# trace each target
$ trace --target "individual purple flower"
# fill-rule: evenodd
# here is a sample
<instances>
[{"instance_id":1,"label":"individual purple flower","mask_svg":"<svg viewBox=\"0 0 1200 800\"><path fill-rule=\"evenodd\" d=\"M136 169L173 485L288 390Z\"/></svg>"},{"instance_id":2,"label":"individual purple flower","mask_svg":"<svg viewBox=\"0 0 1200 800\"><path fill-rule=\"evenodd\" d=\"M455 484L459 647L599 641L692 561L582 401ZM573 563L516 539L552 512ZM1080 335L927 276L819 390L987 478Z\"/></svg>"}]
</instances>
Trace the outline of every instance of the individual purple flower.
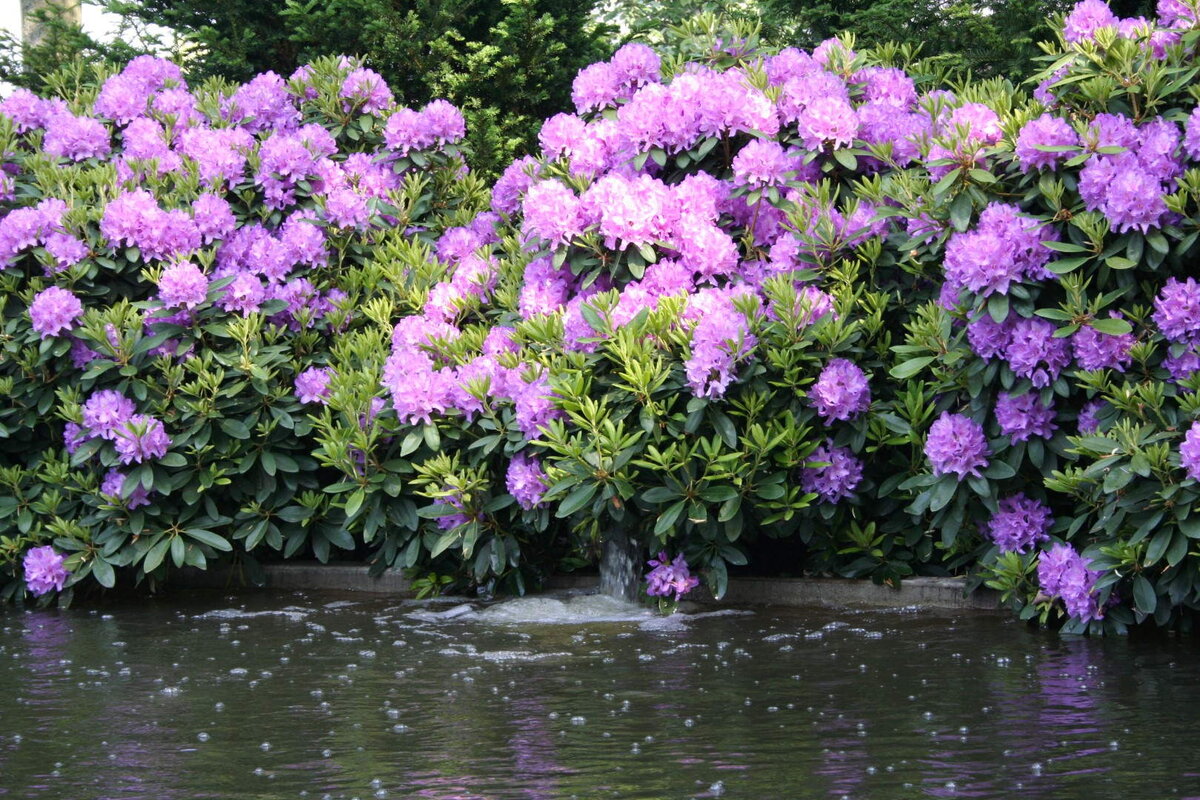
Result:
<instances>
[{"instance_id":1,"label":"individual purple flower","mask_svg":"<svg viewBox=\"0 0 1200 800\"><path fill-rule=\"evenodd\" d=\"M1091 40L1099 29L1106 27L1117 27L1119 20L1104 0L1081 0L1064 20L1063 36L1068 43L1076 43Z\"/></svg>"},{"instance_id":2,"label":"individual purple flower","mask_svg":"<svg viewBox=\"0 0 1200 800\"><path fill-rule=\"evenodd\" d=\"M1162 360L1162 367L1166 369L1170 375L1172 381L1178 384L1190 380L1196 373L1200 372L1200 354L1195 345L1176 355L1169 354Z\"/></svg>"},{"instance_id":3,"label":"individual purple flower","mask_svg":"<svg viewBox=\"0 0 1200 800\"><path fill-rule=\"evenodd\" d=\"M677 602L685 594L699 585L699 578L691 575L686 560L682 554L677 555L673 561L668 559L665 552L660 552L657 559L652 559L647 562L652 569L646 576L648 596L666 597L674 593L674 598Z\"/></svg>"},{"instance_id":4,"label":"individual purple flower","mask_svg":"<svg viewBox=\"0 0 1200 800\"><path fill-rule=\"evenodd\" d=\"M1021 130L1017 138L1015 149L1022 171L1027 172L1036 169L1053 169L1069 155L1069 151L1042 148L1068 148L1077 147L1080 143L1078 135L1068 122L1060 117L1049 114L1044 114L1027 123Z\"/></svg>"},{"instance_id":5,"label":"individual purple flower","mask_svg":"<svg viewBox=\"0 0 1200 800\"><path fill-rule=\"evenodd\" d=\"M1106 334L1090 326L1083 326L1070 338L1075 359L1081 368L1087 370L1112 369L1122 372L1131 364L1132 358L1130 352L1136 340L1132 332L1124 334ZM1112 312L1110 316L1118 319L1122 318L1118 312Z\"/></svg>"},{"instance_id":6,"label":"individual purple flower","mask_svg":"<svg viewBox=\"0 0 1200 800\"><path fill-rule=\"evenodd\" d=\"M361 102L361 109L364 113L377 114L393 105L394 99L382 76L372 70L365 68L357 68L349 73L343 81L340 91L340 96L350 101L346 105L348 110Z\"/></svg>"},{"instance_id":7,"label":"individual purple flower","mask_svg":"<svg viewBox=\"0 0 1200 800\"><path fill-rule=\"evenodd\" d=\"M228 202L221 196L210 193L201 194L192 205L194 222L205 243L210 243L219 239L223 239L233 232L237 226L237 221Z\"/></svg>"},{"instance_id":8,"label":"individual purple flower","mask_svg":"<svg viewBox=\"0 0 1200 800\"><path fill-rule=\"evenodd\" d=\"M33 328L43 339L58 335L71 329L76 321L84 313L81 301L70 291L57 286L52 286L43 290L36 295L28 308Z\"/></svg>"},{"instance_id":9,"label":"individual purple flower","mask_svg":"<svg viewBox=\"0 0 1200 800\"><path fill-rule=\"evenodd\" d=\"M1103 208L1105 215L1118 233L1136 229L1144 233L1161 226L1163 218L1167 211L1162 184L1135 159L1123 159L1107 187Z\"/></svg>"},{"instance_id":10,"label":"individual purple flower","mask_svg":"<svg viewBox=\"0 0 1200 800\"><path fill-rule=\"evenodd\" d=\"M619 48L609 60L619 84L629 88L636 88L649 83L659 82L661 65L659 56L650 46L640 43L628 43Z\"/></svg>"},{"instance_id":11,"label":"individual purple flower","mask_svg":"<svg viewBox=\"0 0 1200 800\"><path fill-rule=\"evenodd\" d=\"M322 367L309 367L298 374L295 383L295 393L301 403L318 403L325 404L330 393L329 384L334 372L330 369Z\"/></svg>"},{"instance_id":12,"label":"individual purple flower","mask_svg":"<svg viewBox=\"0 0 1200 800\"><path fill-rule=\"evenodd\" d=\"M180 262L172 265L163 270L158 283L160 300L166 308L178 308L193 309L206 301L209 281L207 277L198 266L190 262Z\"/></svg>"},{"instance_id":13,"label":"individual purple flower","mask_svg":"<svg viewBox=\"0 0 1200 800\"><path fill-rule=\"evenodd\" d=\"M834 149L851 146L859 131L860 121L853 107L845 99L835 96L825 96L813 99L798 114L798 126L805 148L818 151L830 144Z\"/></svg>"},{"instance_id":14,"label":"individual purple flower","mask_svg":"<svg viewBox=\"0 0 1200 800\"><path fill-rule=\"evenodd\" d=\"M1195 421L1188 430L1180 447L1180 463L1191 479L1200 481L1200 421Z\"/></svg>"},{"instance_id":15,"label":"individual purple flower","mask_svg":"<svg viewBox=\"0 0 1200 800\"><path fill-rule=\"evenodd\" d=\"M240 86L233 95L222 103L222 111L225 118L252 133L290 130L299 126L300 114L295 103L295 97L288 91L285 80L271 70L256 76L250 81Z\"/></svg>"},{"instance_id":16,"label":"individual purple flower","mask_svg":"<svg viewBox=\"0 0 1200 800\"><path fill-rule=\"evenodd\" d=\"M1014 443L1028 440L1032 435L1048 439L1058 427L1054 424L1055 410L1051 404L1042 402L1037 394L1030 392L1020 395L1014 395L1007 393L1000 393L996 401L995 416L1002 433L1008 436Z\"/></svg>"},{"instance_id":17,"label":"individual purple flower","mask_svg":"<svg viewBox=\"0 0 1200 800\"><path fill-rule=\"evenodd\" d=\"M829 462L827 466L810 467L806 466L801 475L801 483L804 491L816 493L825 503L836 503L843 499L851 496L861 481L863 472L862 464L849 447L834 447L831 439L824 444L816 448L809 457L809 463Z\"/></svg>"},{"instance_id":18,"label":"individual purple flower","mask_svg":"<svg viewBox=\"0 0 1200 800\"><path fill-rule=\"evenodd\" d=\"M733 175L736 183L753 188L759 188L778 185L784 183L795 173L797 166L794 159L788 155L780 144L772 140L752 139L738 153L734 158L732 164Z\"/></svg>"},{"instance_id":19,"label":"individual purple flower","mask_svg":"<svg viewBox=\"0 0 1200 800\"><path fill-rule=\"evenodd\" d=\"M542 436L541 428L554 419L562 418L565 414L555 406L553 399L555 395L549 385L548 379L544 375L516 389L514 393L515 415L518 428L526 438L531 440Z\"/></svg>"},{"instance_id":20,"label":"individual purple flower","mask_svg":"<svg viewBox=\"0 0 1200 800\"><path fill-rule=\"evenodd\" d=\"M586 224L581 211L581 200L572 190L557 180L546 180L535 183L526 191L523 201L524 218L522 229L527 238L544 240L556 244L566 243L583 232Z\"/></svg>"},{"instance_id":21,"label":"individual purple flower","mask_svg":"<svg viewBox=\"0 0 1200 800\"><path fill-rule=\"evenodd\" d=\"M1186 29L1195 25L1197 21L1195 8L1186 0L1158 0L1156 7L1159 25L1167 27Z\"/></svg>"},{"instance_id":22,"label":"individual purple flower","mask_svg":"<svg viewBox=\"0 0 1200 800\"><path fill-rule=\"evenodd\" d=\"M244 317L257 312L265 298L265 293L261 281L257 276L247 273L239 273L234 278L225 288L219 304L225 311L239 311Z\"/></svg>"},{"instance_id":23,"label":"individual purple flower","mask_svg":"<svg viewBox=\"0 0 1200 800\"><path fill-rule=\"evenodd\" d=\"M1182 282L1173 277L1168 279L1154 301L1155 311L1151 317L1165 338L1173 342L1200 343L1200 285L1191 276Z\"/></svg>"},{"instance_id":24,"label":"individual purple flower","mask_svg":"<svg viewBox=\"0 0 1200 800\"><path fill-rule=\"evenodd\" d=\"M981 426L964 415L946 411L931 426L924 449L934 475L955 474L961 480L969 476L982 477L981 470L988 465L988 444Z\"/></svg>"},{"instance_id":25,"label":"individual purple flower","mask_svg":"<svg viewBox=\"0 0 1200 800\"><path fill-rule=\"evenodd\" d=\"M538 457L521 452L513 456L506 471L506 489L524 510L531 510L543 504L543 495L550 485Z\"/></svg>"},{"instance_id":26,"label":"individual purple flower","mask_svg":"<svg viewBox=\"0 0 1200 800\"><path fill-rule=\"evenodd\" d=\"M149 492L139 483L127 497L124 496L123 488L127 475L114 468L107 472L101 484L100 493L109 498L115 503L123 505L128 511L143 506L149 505Z\"/></svg>"},{"instance_id":27,"label":"individual purple flower","mask_svg":"<svg viewBox=\"0 0 1200 800\"><path fill-rule=\"evenodd\" d=\"M999 510L988 522L986 528L989 537L1001 552L1011 552L1024 553L1041 542L1049 540L1049 530L1053 523L1053 516L1049 507L1021 493L999 500Z\"/></svg>"},{"instance_id":28,"label":"individual purple flower","mask_svg":"<svg viewBox=\"0 0 1200 800\"><path fill-rule=\"evenodd\" d=\"M851 361L843 358L834 358L824 367L809 393L814 407L827 425L835 420L848 420L867 410L870 405L871 396L867 377L861 368Z\"/></svg>"},{"instance_id":29,"label":"individual purple flower","mask_svg":"<svg viewBox=\"0 0 1200 800\"><path fill-rule=\"evenodd\" d=\"M133 402L117 391L104 389L94 393L84 404L82 410L83 425L91 435L110 440L116 438L116 431L135 414L136 408Z\"/></svg>"},{"instance_id":30,"label":"individual purple flower","mask_svg":"<svg viewBox=\"0 0 1200 800\"><path fill-rule=\"evenodd\" d=\"M572 100L579 114L597 110L614 105L621 90L621 77L611 64L604 62L598 62L583 68L574 79L572 86Z\"/></svg>"},{"instance_id":31,"label":"individual purple flower","mask_svg":"<svg viewBox=\"0 0 1200 800\"><path fill-rule=\"evenodd\" d=\"M370 209L367 198L352 189L346 188L332 190L327 196L325 204L325 216L331 225L338 228L364 228L370 220Z\"/></svg>"},{"instance_id":32,"label":"individual purple flower","mask_svg":"<svg viewBox=\"0 0 1200 800\"><path fill-rule=\"evenodd\" d=\"M1035 388L1044 388L1052 384L1061 372L1070 362L1070 345L1066 339L1054 337L1055 325L1041 318L1021 318L1013 325L1011 339L1005 353L1005 359L1014 373L1019 377L1028 378Z\"/></svg>"},{"instance_id":33,"label":"individual purple flower","mask_svg":"<svg viewBox=\"0 0 1200 800\"><path fill-rule=\"evenodd\" d=\"M1061 598L1070 617L1085 621L1098 620L1103 617L1103 608L1098 605L1095 585L1102 573L1089 569L1091 563L1067 544L1054 544L1050 550L1040 553L1037 568L1038 580L1042 593L1048 596Z\"/></svg>"},{"instance_id":34,"label":"individual purple flower","mask_svg":"<svg viewBox=\"0 0 1200 800\"><path fill-rule=\"evenodd\" d=\"M65 558L50 545L32 548L25 553L22 563L26 585L29 591L36 596L41 596L53 591L62 591L69 574L64 565Z\"/></svg>"},{"instance_id":35,"label":"individual purple flower","mask_svg":"<svg viewBox=\"0 0 1200 800\"><path fill-rule=\"evenodd\" d=\"M989 314L985 314L980 318L968 323L967 328L968 341L975 354L986 360L1003 355L1011 342L1012 334L1012 324L1007 320L1003 322L996 322Z\"/></svg>"},{"instance_id":36,"label":"individual purple flower","mask_svg":"<svg viewBox=\"0 0 1200 800\"><path fill-rule=\"evenodd\" d=\"M49 120L43 142L42 148L46 154L74 161L80 161L90 158L102 158L111 151L111 137L108 128L100 121L92 118L75 116L69 113L59 113Z\"/></svg>"},{"instance_id":37,"label":"individual purple flower","mask_svg":"<svg viewBox=\"0 0 1200 800\"><path fill-rule=\"evenodd\" d=\"M698 322L692 332L691 353L684 366L689 385L695 397L722 398L733 377L737 361L751 354L757 342L756 337L750 333L745 316L733 306L732 301L727 300L715 304Z\"/></svg>"},{"instance_id":38,"label":"individual purple flower","mask_svg":"<svg viewBox=\"0 0 1200 800\"><path fill-rule=\"evenodd\" d=\"M421 113L428 133L435 144L445 144L457 142L465 136L465 120L461 113L454 105L443 99L435 99L425 106Z\"/></svg>"},{"instance_id":39,"label":"individual purple flower","mask_svg":"<svg viewBox=\"0 0 1200 800\"><path fill-rule=\"evenodd\" d=\"M1193 160L1200 160L1200 107L1196 107L1188 117L1185 126L1185 132L1183 142L1183 148L1187 155Z\"/></svg>"},{"instance_id":40,"label":"individual purple flower","mask_svg":"<svg viewBox=\"0 0 1200 800\"><path fill-rule=\"evenodd\" d=\"M1100 423L1099 416L1107 406L1106 402L1099 399L1088 401L1078 413L1077 424L1078 431L1080 435L1095 434L1100 428Z\"/></svg>"},{"instance_id":41,"label":"individual purple flower","mask_svg":"<svg viewBox=\"0 0 1200 800\"><path fill-rule=\"evenodd\" d=\"M115 430L114 444L118 455L122 464L141 463L150 458L159 459L166 454L171 442L161 421L144 414L134 414Z\"/></svg>"}]
</instances>

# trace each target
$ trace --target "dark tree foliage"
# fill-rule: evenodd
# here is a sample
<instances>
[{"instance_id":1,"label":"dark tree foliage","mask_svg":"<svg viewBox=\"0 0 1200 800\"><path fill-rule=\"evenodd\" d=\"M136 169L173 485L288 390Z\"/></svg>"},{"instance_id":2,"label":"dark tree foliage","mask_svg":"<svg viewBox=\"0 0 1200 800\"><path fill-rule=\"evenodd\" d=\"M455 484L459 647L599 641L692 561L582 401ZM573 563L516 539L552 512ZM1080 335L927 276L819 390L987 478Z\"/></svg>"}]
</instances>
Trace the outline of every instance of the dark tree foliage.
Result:
<instances>
[{"instance_id":1,"label":"dark tree foliage","mask_svg":"<svg viewBox=\"0 0 1200 800\"><path fill-rule=\"evenodd\" d=\"M492 174L534 140L542 119L569 108L571 80L580 68L607 55L603 30L591 21L594 0L220 0L147 0L119 4L125 14L172 29L197 48L185 64L191 79L214 76L241 82L269 69L286 76L298 66L322 55L342 54L362 56L370 67L384 75L400 103L417 106L441 96L460 106L467 118L473 168Z\"/></svg>"}]
</instances>

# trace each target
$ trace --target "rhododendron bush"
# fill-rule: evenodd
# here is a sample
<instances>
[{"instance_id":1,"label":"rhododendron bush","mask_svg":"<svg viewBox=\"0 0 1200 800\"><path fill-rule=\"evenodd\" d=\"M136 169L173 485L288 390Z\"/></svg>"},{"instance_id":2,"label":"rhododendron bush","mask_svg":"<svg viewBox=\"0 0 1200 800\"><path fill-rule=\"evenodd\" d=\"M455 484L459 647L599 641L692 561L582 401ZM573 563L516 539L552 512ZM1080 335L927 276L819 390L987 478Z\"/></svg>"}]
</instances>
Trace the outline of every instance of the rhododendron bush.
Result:
<instances>
[{"instance_id":1,"label":"rhododendron bush","mask_svg":"<svg viewBox=\"0 0 1200 800\"><path fill-rule=\"evenodd\" d=\"M241 88L188 93L162 62L137 62L71 106L18 93L4 102L7 215L1 225L9 394L5 549L16 591L113 578L110 565L161 578L169 564L201 564L222 550L328 554L329 545L361 550L378 570L397 566L494 590L523 591L552 570L594 560L603 537L619 528L662 563L690 565L715 592L771 539L790 539L788 571L863 576L893 584L912 574L963 574L997 589L1024 617L1064 618L1070 630L1120 631L1136 621L1181 622L1197 601L1200 476L1200 286L1194 266L1200 207L1200 115L1195 102L1196 7L1185 0L1161 0L1157 19L1119 20L1101 0L1084 0L1067 16L1030 93L1006 80L938 86L892 49L856 53L851 36L808 51L760 52L751 35L705 30L703 19L669 58L636 44L578 73L574 109L545 121L536 153L514 162L485 196L457 159L460 120L448 105L398 110L374 73L348 62L317 65L287 82L265 75ZM22 553L50 545L36 560L21 570Z\"/></svg>"}]
</instances>

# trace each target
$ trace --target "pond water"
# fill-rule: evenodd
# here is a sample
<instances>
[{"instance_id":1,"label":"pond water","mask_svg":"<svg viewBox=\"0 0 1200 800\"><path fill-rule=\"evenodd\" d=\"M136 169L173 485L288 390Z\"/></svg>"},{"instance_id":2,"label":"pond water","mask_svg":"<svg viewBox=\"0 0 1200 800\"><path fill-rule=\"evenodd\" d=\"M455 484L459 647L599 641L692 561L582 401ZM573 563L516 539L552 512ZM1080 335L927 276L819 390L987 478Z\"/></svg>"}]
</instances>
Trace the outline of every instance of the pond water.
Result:
<instances>
[{"instance_id":1,"label":"pond water","mask_svg":"<svg viewBox=\"0 0 1200 800\"><path fill-rule=\"evenodd\" d=\"M317 593L176 597L96 610L0 612L0 796L19 798L691 798L907 798L912 797L1133 798L1200 797L1200 767L1193 742L1200 711L1200 662L1195 641L1168 638L1095 640L1057 636L999 615L951 616L928 612L762 609L657 618L611 601L537 599L487 609Z\"/></svg>"}]
</instances>

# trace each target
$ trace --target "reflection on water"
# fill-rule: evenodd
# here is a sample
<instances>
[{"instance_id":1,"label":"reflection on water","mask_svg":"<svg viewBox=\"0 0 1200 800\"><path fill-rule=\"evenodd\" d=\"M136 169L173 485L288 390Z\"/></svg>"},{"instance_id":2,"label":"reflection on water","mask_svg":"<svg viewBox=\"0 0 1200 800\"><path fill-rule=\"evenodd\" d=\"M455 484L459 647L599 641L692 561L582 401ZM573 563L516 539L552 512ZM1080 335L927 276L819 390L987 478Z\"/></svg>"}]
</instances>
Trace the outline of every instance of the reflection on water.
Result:
<instances>
[{"instance_id":1,"label":"reflection on water","mask_svg":"<svg viewBox=\"0 0 1200 800\"><path fill-rule=\"evenodd\" d=\"M666 621L609 600L545 598L489 608L304 594L178 599L96 611L10 611L0 618L0 796L19 798L516 798L595 797L896 798L917 797L1128 798L1200 797L1200 777L1189 743L1200 706L1195 642L1170 639L1096 640L1060 637L1000 616L958 617L901 612L755 610L751 613L678 615Z\"/></svg>"}]
</instances>

